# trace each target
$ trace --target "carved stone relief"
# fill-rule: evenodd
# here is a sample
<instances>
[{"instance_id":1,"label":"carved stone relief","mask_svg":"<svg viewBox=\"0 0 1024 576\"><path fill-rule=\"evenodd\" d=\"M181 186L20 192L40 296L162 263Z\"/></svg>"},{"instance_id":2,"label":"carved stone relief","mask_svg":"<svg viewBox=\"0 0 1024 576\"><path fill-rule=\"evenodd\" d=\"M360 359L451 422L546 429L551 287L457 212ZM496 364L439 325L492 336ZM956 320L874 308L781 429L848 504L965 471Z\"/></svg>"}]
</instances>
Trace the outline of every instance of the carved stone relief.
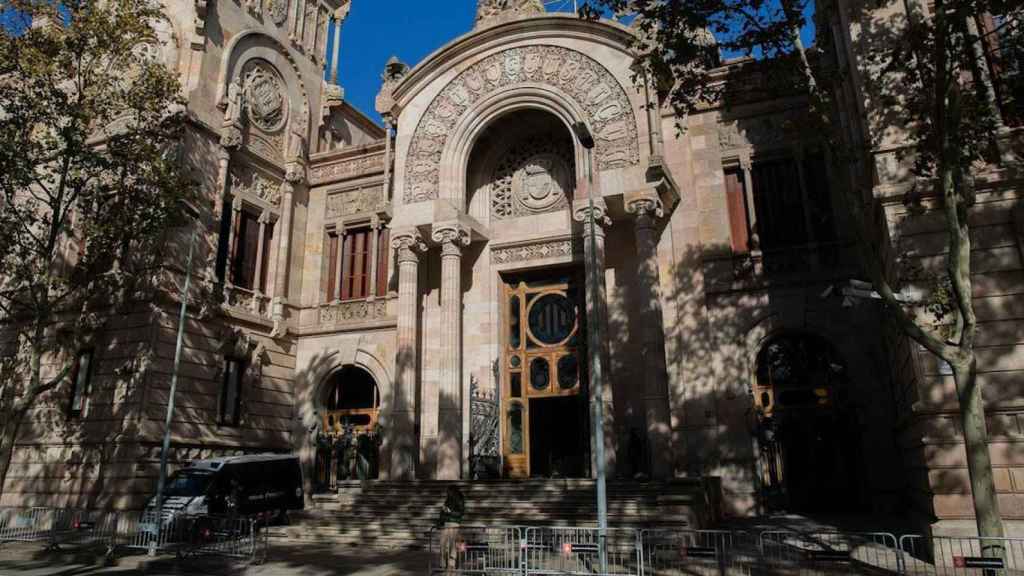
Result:
<instances>
[{"instance_id":1,"label":"carved stone relief","mask_svg":"<svg viewBox=\"0 0 1024 576\"><path fill-rule=\"evenodd\" d=\"M284 25L287 21L288 16L289 0L266 0L265 9L269 20L279 27Z\"/></svg>"},{"instance_id":2,"label":"carved stone relief","mask_svg":"<svg viewBox=\"0 0 1024 576\"><path fill-rule=\"evenodd\" d=\"M640 160L635 116L630 100L621 85L603 66L584 54L564 47L550 46L530 46L510 49L492 55L465 70L434 99L421 119L414 134L406 165L406 186L403 197L407 204L438 198L440 158L450 136L459 120L472 105L496 90L525 83L546 84L567 93L586 114L586 119L596 141L595 162L602 171L635 164Z\"/></svg>"},{"instance_id":3,"label":"carved stone relief","mask_svg":"<svg viewBox=\"0 0 1024 576\"><path fill-rule=\"evenodd\" d=\"M546 12L542 0L478 0L476 20L477 25L487 25L500 22L512 18L529 15L542 14Z\"/></svg>"},{"instance_id":4,"label":"carved stone relief","mask_svg":"<svg viewBox=\"0 0 1024 576\"><path fill-rule=\"evenodd\" d=\"M722 150L731 150L748 147L760 148L778 146L798 139L796 133L800 116L792 111L763 117L720 123L718 130L719 145Z\"/></svg>"},{"instance_id":5,"label":"carved stone relief","mask_svg":"<svg viewBox=\"0 0 1024 576\"><path fill-rule=\"evenodd\" d=\"M270 179L257 172L243 173L232 171L231 176L231 193L252 199L257 199L272 206L279 206L281 199L281 187L280 183Z\"/></svg>"},{"instance_id":6,"label":"carved stone relief","mask_svg":"<svg viewBox=\"0 0 1024 576\"><path fill-rule=\"evenodd\" d=\"M326 215L328 219L333 219L362 213L378 211L384 207L385 203L383 192L383 185L369 187L330 194L327 198L326 207Z\"/></svg>"},{"instance_id":7,"label":"carved stone relief","mask_svg":"<svg viewBox=\"0 0 1024 576\"><path fill-rule=\"evenodd\" d=\"M342 303L322 306L319 310L319 324L327 324L352 323L385 319L387 315L387 307L386 302L381 300L372 302L364 301Z\"/></svg>"},{"instance_id":8,"label":"carved stone relief","mask_svg":"<svg viewBox=\"0 0 1024 576\"><path fill-rule=\"evenodd\" d=\"M492 218L503 219L566 209L569 204L569 196L574 188L574 180L571 143L567 141L557 142L549 138L530 138L517 143L506 153L494 172L491 183Z\"/></svg>"},{"instance_id":9,"label":"carved stone relief","mask_svg":"<svg viewBox=\"0 0 1024 576\"><path fill-rule=\"evenodd\" d=\"M570 239L544 241L530 244L511 246L504 246L492 248L491 253L492 264L503 264L523 262L559 257L569 257L574 255L574 246Z\"/></svg>"}]
</instances>

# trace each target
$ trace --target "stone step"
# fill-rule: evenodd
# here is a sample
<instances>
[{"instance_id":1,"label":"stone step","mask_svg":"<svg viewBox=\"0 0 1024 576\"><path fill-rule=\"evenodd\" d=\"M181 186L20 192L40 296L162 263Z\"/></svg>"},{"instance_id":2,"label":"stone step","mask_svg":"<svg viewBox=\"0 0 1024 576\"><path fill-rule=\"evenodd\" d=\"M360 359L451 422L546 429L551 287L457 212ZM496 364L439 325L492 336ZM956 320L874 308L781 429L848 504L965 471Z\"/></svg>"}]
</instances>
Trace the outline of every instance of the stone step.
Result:
<instances>
[{"instance_id":1,"label":"stone step","mask_svg":"<svg viewBox=\"0 0 1024 576\"><path fill-rule=\"evenodd\" d=\"M583 479L550 480L462 482L421 481L405 482L342 482L335 493L315 495L308 510L293 515L293 525L279 528L273 534L290 542L394 548L422 548L427 546L428 537L438 518L450 487L456 485L465 497L466 507L463 525L508 526L512 525L596 527L595 481ZM700 480L678 482L610 483L608 493L608 507L611 525L619 527L674 527L692 525L704 508L704 485Z\"/></svg>"}]
</instances>

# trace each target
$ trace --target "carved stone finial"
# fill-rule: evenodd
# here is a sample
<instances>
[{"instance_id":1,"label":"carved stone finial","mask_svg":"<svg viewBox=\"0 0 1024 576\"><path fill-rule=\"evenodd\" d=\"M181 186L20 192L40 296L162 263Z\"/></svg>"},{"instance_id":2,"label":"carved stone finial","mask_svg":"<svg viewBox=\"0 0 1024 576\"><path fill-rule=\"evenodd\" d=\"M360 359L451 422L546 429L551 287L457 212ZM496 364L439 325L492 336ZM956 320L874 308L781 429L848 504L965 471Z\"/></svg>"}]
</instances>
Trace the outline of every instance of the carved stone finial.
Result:
<instances>
[{"instance_id":1,"label":"carved stone finial","mask_svg":"<svg viewBox=\"0 0 1024 576\"><path fill-rule=\"evenodd\" d=\"M399 60L396 56L392 56L385 65L384 71L381 77L382 81L382 86L376 98L375 104L375 108L377 112L383 115L390 115L395 104L393 93L396 88L409 72L409 66Z\"/></svg>"}]
</instances>

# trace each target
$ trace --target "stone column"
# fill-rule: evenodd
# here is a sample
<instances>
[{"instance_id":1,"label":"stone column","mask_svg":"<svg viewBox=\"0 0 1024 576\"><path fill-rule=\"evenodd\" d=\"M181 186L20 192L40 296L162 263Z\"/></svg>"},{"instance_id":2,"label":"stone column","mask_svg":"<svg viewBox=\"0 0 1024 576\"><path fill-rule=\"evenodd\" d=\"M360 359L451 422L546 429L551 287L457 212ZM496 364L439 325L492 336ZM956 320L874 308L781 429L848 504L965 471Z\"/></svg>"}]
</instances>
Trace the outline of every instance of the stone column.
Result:
<instances>
[{"instance_id":1,"label":"stone column","mask_svg":"<svg viewBox=\"0 0 1024 576\"><path fill-rule=\"evenodd\" d=\"M242 198L239 192L234 191L234 196L231 207L232 212L228 234L228 247L224 278L224 302L229 304L231 301L231 294L234 288L233 281L233 263L237 252L238 230L243 204Z\"/></svg>"},{"instance_id":2,"label":"stone column","mask_svg":"<svg viewBox=\"0 0 1024 576\"><path fill-rule=\"evenodd\" d=\"M394 232L393 245L397 251L399 286L397 332L396 376L392 414L388 424L390 439L390 480L411 480L415 473L417 457L417 446L415 432L415 402L418 343L417 335L419 303L419 254L427 249L416 229Z\"/></svg>"},{"instance_id":3,"label":"stone column","mask_svg":"<svg viewBox=\"0 0 1024 576\"><path fill-rule=\"evenodd\" d=\"M379 244L382 225L380 218L375 213L371 218L370 248L369 252L371 260L370 265L370 275L368 299L372 301L376 298L377 290L378 263L380 259L379 251L383 249Z\"/></svg>"},{"instance_id":4,"label":"stone column","mask_svg":"<svg viewBox=\"0 0 1024 576\"><path fill-rule=\"evenodd\" d=\"M653 198L643 198L627 203L627 211L635 216L635 238L637 253L638 274L637 281L640 300L640 320L644 381L643 394L647 443L647 457L650 475L654 478L663 479L670 477L672 468L670 411L668 389L668 383L660 286L660 274L657 256L656 220L664 216L661 201Z\"/></svg>"},{"instance_id":5,"label":"stone column","mask_svg":"<svg viewBox=\"0 0 1024 576\"><path fill-rule=\"evenodd\" d=\"M438 224L433 227L432 239L440 245L442 254L440 343L441 347L440 372L440 383L437 392L439 435L437 447L437 467L436 478L442 480L460 479L462 464L462 294L461 275L462 249L470 243L469 230L458 224Z\"/></svg>"},{"instance_id":6,"label":"stone column","mask_svg":"<svg viewBox=\"0 0 1024 576\"><path fill-rule=\"evenodd\" d=\"M261 281L264 271L265 266L264 261L264 249L267 230L267 225L270 221L270 214L269 210L264 210L261 214L258 220L259 227L255 274L253 282L253 291L255 295L253 302L252 312L258 315L262 315L262 304L264 296L264 287Z\"/></svg>"},{"instance_id":7,"label":"stone column","mask_svg":"<svg viewBox=\"0 0 1024 576\"><path fill-rule=\"evenodd\" d=\"M605 228L611 225L611 220L607 216L607 209L603 202L595 203L593 211L586 200L576 200L574 204L573 214L574 220L581 223L586 274L586 307L588 356L594 350L598 350L603 380L602 395L600 399L594 397L594 387L590 386L590 402L600 402L603 411L606 469L608 477L614 477L615 459L614 413L612 409L612 390L610 372L610 356L608 342L608 318L605 273ZM596 472L596 449L595 440L592 430L593 423L590 423L591 430L590 439L591 443L592 475ZM591 267L596 260L596 286L591 273ZM591 218L594 223L593 229L594 237L591 243Z\"/></svg>"},{"instance_id":8,"label":"stone column","mask_svg":"<svg viewBox=\"0 0 1024 576\"><path fill-rule=\"evenodd\" d=\"M339 84L340 63L341 49L341 30L344 19L340 13L334 14L334 27L333 54L331 58L331 83L335 85Z\"/></svg>"},{"instance_id":9,"label":"stone column","mask_svg":"<svg viewBox=\"0 0 1024 576\"><path fill-rule=\"evenodd\" d=\"M279 221L279 234L277 260L275 272L272 306L272 316L276 324L275 333L283 327L284 311L284 306L287 301L287 283L289 268L290 246L293 212L293 203L295 180L286 179L282 184L282 215Z\"/></svg>"}]
</instances>

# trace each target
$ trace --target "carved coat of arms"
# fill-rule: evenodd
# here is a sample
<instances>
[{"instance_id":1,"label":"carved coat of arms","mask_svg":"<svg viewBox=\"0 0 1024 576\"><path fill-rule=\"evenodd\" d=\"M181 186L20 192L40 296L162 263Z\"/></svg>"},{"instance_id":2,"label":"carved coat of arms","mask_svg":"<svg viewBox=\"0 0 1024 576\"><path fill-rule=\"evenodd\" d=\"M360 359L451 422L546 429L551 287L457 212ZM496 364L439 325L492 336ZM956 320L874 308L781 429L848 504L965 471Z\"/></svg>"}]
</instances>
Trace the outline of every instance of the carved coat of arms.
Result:
<instances>
[{"instance_id":1,"label":"carved coat of arms","mask_svg":"<svg viewBox=\"0 0 1024 576\"><path fill-rule=\"evenodd\" d=\"M275 75L261 67L255 67L247 76L245 82L245 99L247 111L251 121L258 127L264 131L273 132L281 129L284 123L286 108L286 102L280 81Z\"/></svg>"}]
</instances>

